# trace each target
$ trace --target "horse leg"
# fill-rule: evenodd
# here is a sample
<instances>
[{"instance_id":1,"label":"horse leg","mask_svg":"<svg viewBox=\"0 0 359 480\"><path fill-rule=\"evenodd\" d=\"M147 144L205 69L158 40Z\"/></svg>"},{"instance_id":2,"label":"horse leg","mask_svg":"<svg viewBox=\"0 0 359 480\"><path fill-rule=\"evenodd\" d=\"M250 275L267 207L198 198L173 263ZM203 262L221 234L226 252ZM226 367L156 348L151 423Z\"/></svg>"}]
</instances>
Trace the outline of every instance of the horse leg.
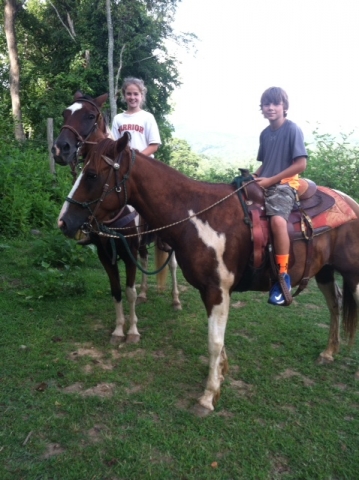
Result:
<instances>
[{"instance_id":1,"label":"horse leg","mask_svg":"<svg viewBox=\"0 0 359 480\"><path fill-rule=\"evenodd\" d=\"M209 372L204 393L198 400L201 406L211 411L214 410L214 406L220 397L220 386L224 379L224 375L228 372L228 362L224 344L224 339L229 309L229 303L230 299L228 290L223 289L213 289L205 295L201 295L206 307L208 315L208 337L209 359Z\"/></svg>"},{"instance_id":2,"label":"horse leg","mask_svg":"<svg viewBox=\"0 0 359 480\"><path fill-rule=\"evenodd\" d=\"M137 304L143 303L147 302L147 296L148 284L147 275L142 272L142 276L140 288L140 292L138 295L137 300ZM139 250L141 267L146 271L148 270L148 252L147 248L144 245L139 248Z\"/></svg>"},{"instance_id":3,"label":"horse leg","mask_svg":"<svg viewBox=\"0 0 359 480\"><path fill-rule=\"evenodd\" d=\"M179 293L177 279L177 261L174 252L173 252L169 261L169 266L172 282L172 298L173 300L172 305L175 311L176 310L182 310L182 306L179 297Z\"/></svg>"},{"instance_id":4,"label":"horse leg","mask_svg":"<svg viewBox=\"0 0 359 480\"><path fill-rule=\"evenodd\" d=\"M119 272L117 263L113 264L110 259L111 254L107 251L106 247L109 248L109 242L103 241L96 242L98 256L109 278L111 293L114 300L116 316L116 327L111 336L111 344L117 344L125 341L124 327L125 323L125 318L123 310L122 295Z\"/></svg>"},{"instance_id":5,"label":"horse leg","mask_svg":"<svg viewBox=\"0 0 359 480\"><path fill-rule=\"evenodd\" d=\"M317 284L325 299L330 313L330 327L328 343L326 349L320 353L317 363L322 364L330 363L334 361L334 355L339 352L340 342L340 313L342 302L342 294L340 289L334 279L334 269L328 266L324 266L316 276Z\"/></svg>"},{"instance_id":6,"label":"horse leg","mask_svg":"<svg viewBox=\"0 0 359 480\"><path fill-rule=\"evenodd\" d=\"M123 259L125 264L126 270L126 295L129 305L129 328L127 332L126 343L138 343L140 339L140 335L137 328L138 319L136 313L135 309L137 297L137 294L135 286L136 274L136 266L128 255L123 255ZM132 246L132 253L133 257L137 260L137 248L134 246Z\"/></svg>"}]
</instances>

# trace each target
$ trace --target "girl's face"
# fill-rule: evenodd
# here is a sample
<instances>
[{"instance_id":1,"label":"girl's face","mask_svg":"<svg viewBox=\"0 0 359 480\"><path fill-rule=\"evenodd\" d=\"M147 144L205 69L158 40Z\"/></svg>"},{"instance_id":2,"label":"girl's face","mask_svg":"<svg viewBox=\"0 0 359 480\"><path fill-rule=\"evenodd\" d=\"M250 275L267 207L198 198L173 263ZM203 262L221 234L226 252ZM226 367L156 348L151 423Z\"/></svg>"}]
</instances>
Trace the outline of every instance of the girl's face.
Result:
<instances>
[{"instance_id":1,"label":"girl's face","mask_svg":"<svg viewBox=\"0 0 359 480\"><path fill-rule=\"evenodd\" d=\"M140 110L141 110L141 108L143 97L140 90L137 85L133 84L131 84L126 87L125 92L125 100L127 104L127 110L130 112L136 112Z\"/></svg>"}]
</instances>

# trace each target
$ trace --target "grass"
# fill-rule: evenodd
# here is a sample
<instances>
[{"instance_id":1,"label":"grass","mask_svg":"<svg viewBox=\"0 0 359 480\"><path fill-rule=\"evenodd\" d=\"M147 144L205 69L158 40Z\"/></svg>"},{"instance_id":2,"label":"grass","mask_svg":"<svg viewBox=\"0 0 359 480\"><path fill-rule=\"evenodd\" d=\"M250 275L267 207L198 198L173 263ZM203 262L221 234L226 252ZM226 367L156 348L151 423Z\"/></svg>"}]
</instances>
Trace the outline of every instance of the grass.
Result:
<instances>
[{"instance_id":1,"label":"grass","mask_svg":"<svg viewBox=\"0 0 359 480\"><path fill-rule=\"evenodd\" d=\"M234 294L226 335L226 347L231 369L223 385L221 397L214 413L203 418L195 413L196 398L201 394L207 373L207 320L198 293L179 275L183 311L172 311L170 291L157 295L154 278L150 277L149 301L137 307L141 340L140 344L115 347L109 344L110 334L114 327L114 311L106 275L95 256L88 258L86 265L63 276L43 295L44 282L38 282L39 272L32 266L33 248L32 242L2 240L0 247L0 293L1 297L0 326L0 479L98 480L159 479L199 480L266 479L317 479L330 480L357 479L359 468L359 381L354 378L359 368L358 343L350 350L344 343L335 363L319 367L315 360L326 345L328 334L328 314L322 297L313 282L288 309L268 306L265 293ZM84 287L72 290L69 286L80 283Z\"/></svg>"}]
</instances>

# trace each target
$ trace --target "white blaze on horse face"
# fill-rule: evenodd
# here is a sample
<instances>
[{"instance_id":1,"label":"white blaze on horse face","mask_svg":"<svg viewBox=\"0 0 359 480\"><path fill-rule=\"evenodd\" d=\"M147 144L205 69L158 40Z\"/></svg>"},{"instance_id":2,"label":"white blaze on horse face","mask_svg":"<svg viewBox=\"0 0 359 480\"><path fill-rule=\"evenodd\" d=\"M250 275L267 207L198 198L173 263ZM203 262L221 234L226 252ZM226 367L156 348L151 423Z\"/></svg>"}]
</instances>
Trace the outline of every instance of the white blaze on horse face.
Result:
<instances>
[{"instance_id":1,"label":"white blaze on horse face","mask_svg":"<svg viewBox=\"0 0 359 480\"><path fill-rule=\"evenodd\" d=\"M220 280L219 288L227 290L233 285L234 279L234 273L229 271L224 263L223 259L226 243L226 238L225 234L216 232L208 223L203 221L196 217L192 217L190 220L196 228L199 236L206 246L214 250L218 264L217 270ZM195 215L191 209L189 212L189 216Z\"/></svg>"},{"instance_id":2,"label":"white blaze on horse face","mask_svg":"<svg viewBox=\"0 0 359 480\"><path fill-rule=\"evenodd\" d=\"M66 213L69 206L70 205L68 201L65 201L59 214L57 223L59 228L61 228L62 224L62 218L65 214ZM69 194L68 193L68 198L72 198L79 184L82 177L82 172L81 172L73 186Z\"/></svg>"},{"instance_id":3,"label":"white blaze on horse face","mask_svg":"<svg viewBox=\"0 0 359 480\"><path fill-rule=\"evenodd\" d=\"M66 109L71 111L71 114L75 113L76 111L81 109L83 107L82 103L77 102L75 103Z\"/></svg>"}]
</instances>

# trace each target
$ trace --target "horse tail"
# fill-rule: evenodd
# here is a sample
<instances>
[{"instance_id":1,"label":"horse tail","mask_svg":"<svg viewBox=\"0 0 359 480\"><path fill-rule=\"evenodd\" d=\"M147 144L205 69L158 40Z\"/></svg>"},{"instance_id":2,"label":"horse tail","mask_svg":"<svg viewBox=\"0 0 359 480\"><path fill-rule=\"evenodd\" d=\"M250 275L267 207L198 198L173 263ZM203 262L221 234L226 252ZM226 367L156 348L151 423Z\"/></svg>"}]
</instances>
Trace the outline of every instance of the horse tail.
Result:
<instances>
[{"instance_id":1,"label":"horse tail","mask_svg":"<svg viewBox=\"0 0 359 480\"><path fill-rule=\"evenodd\" d=\"M166 261L168 257L168 253L158 248L157 244L155 247L155 257L156 269L158 269L162 267ZM168 266L167 266L163 269L156 275L157 279L157 289L161 291L165 289L166 282L168 269Z\"/></svg>"},{"instance_id":2,"label":"horse tail","mask_svg":"<svg viewBox=\"0 0 359 480\"><path fill-rule=\"evenodd\" d=\"M354 296L347 282L344 279L343 284L343 326L344 332L349 341L349 345L353 345L355 338L356 331L358 322L358 306Z\"/></svg>"}]
</instances>

